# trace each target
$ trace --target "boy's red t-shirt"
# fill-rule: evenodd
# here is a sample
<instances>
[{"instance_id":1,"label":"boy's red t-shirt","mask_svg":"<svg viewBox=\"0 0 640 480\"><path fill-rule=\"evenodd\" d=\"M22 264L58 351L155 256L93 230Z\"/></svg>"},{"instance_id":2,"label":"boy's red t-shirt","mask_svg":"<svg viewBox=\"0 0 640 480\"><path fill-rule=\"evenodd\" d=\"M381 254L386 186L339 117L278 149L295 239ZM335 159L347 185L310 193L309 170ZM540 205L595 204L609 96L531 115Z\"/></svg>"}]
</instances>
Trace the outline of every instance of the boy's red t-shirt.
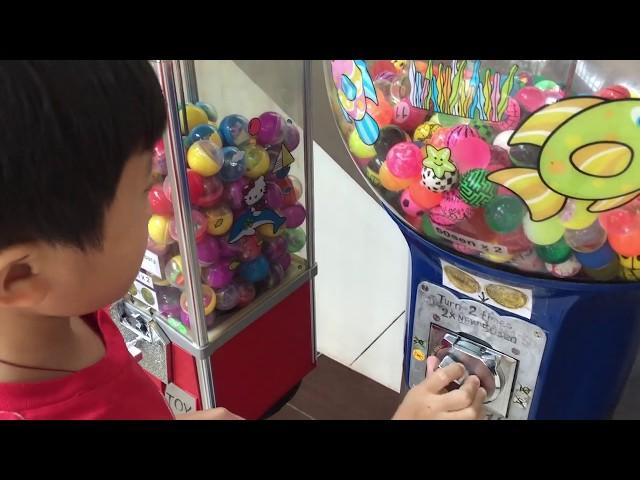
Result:
<instances>
[{"instance_id":1,"label":"boy's red t-shirt","mask_svg":"<svg viewBox=\"0 0 640 480\"><path fill-rule=\"evenodd\" d=\"M105 312L100 311L85 318L87 322L94 325L100 334L105 345L105 356L97 363L89 367L61 378L35 383L0 383L0 419L55 420L152 420L169 420L174 418L162 394L128 351L121 333L111 319Z\"/></svg>"}]
</instances>

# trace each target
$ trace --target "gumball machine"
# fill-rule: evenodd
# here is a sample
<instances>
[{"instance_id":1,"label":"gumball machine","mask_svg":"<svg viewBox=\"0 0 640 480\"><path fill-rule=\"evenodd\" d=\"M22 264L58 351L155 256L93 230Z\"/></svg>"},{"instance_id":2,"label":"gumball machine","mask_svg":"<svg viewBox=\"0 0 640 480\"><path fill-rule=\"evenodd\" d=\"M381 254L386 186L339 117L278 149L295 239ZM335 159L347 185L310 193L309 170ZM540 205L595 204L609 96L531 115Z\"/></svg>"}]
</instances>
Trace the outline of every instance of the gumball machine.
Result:
<instances>
[{"instance_id":1,"label":"gumball machine","mask_svg":"<svg viewBox=\"0 0 640 480\"><path fill-rule=\"evenodd\" d=\"M406 237L411 256L403 378L406 390L426 378L426 357L436 355L441 366L460 361L468 374L477 375L487 392L487 413L493 419L604 419L612 416L636 356L640 335L640 189L640 164L635 147L640 147L640 62L597 61L335 60L324 64L328 93L344 144L384 207Z\"/></svg>"},{"instance_id":2,"label":"gumball machine","mask_svg":"<svg viewBox=\"0 0 640 480\"><path fill-rule=\"evenodd\" d=\"M152 167L155 183L148 192L150 209L148 248L138 276L127 297L110 309L131 349L177 414L221 405L246 418L259 419L289 396L315 364L314 301L313 279L316 273L313 245L313 205L311 139L307 122L309 63L305 61L288 61L276 66L266 60L251 78L242 67L242 62L226 61L153 61L167 102L168 123L164 138L154 147ZM274 100L260 85L276 85L288 92L286 99Z\"/></svg>"}]
</instances>

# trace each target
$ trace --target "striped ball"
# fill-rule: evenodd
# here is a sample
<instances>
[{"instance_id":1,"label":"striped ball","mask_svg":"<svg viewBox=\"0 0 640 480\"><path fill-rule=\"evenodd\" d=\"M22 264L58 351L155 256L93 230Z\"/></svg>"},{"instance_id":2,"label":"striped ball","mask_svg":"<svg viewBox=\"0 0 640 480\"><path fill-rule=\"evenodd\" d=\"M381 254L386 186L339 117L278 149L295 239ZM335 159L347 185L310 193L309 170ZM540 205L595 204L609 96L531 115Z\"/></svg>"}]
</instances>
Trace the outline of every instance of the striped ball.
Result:
<instances>
[{"instance_id":1,"label":"striped ball","mask_svg":"<svg viewBox=\"0 0 640 480\"><path fill-rule=\"evenodd\" d=\"M461 140L465 138L474 137L479 137L479 134L472 128L468 125L463 124L454 127L450 129L447 133L446 140L446 146L451 149Z\"/></svg>"},{"instance_id":2,"label":"striped ball","mask_svg":"<svg viewBox=\"0 0 640 480\"><path fill-rule=\"evenodd\" d=\"M480 207L485 205L494 198L497 192L497 185L487 179L489 172L483 169L472 169L465 173L462 177L459 184L459 193L464 202L473 207Z\"/></svg>"}]
</instances>

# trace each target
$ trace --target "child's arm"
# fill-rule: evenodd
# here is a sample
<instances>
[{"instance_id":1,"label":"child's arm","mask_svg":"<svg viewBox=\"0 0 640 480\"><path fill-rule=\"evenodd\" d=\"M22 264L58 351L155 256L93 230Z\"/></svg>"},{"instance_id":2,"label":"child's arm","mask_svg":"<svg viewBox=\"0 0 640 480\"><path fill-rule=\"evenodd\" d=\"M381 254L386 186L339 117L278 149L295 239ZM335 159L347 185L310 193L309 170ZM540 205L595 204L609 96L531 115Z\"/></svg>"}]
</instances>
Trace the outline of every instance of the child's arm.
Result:
<instances>
[{"instance_id":1,"label":"child's arm","mask_svg":"<svg viewBox=\"0 0 640 480\"><path fill-rule=\"evenodd\" d=\"M207 410L200 411L196 411L188 414L176 415L176 420L244 420L243 418L234 414L230 412L224 408L220 407Z\"/></svg>"},{"instance_id":2,"label":"child's arm","mask_svg":"<svg viewBox=\"0 0 640 480\"><path fill-rule=\"evenodd\" d=\"M485 417L484 404L486 397L486 391L480 385L480 380L474 375L468 377L460 388L449 392L444 389L455 380L463 376L464 368L459 362L436 370L438 359L432 356L427 359L427 378L409 391L394 416L394 420L425 420L429 419L444 420L470 420L481 419Z\"/></svg>"}]
</instances>

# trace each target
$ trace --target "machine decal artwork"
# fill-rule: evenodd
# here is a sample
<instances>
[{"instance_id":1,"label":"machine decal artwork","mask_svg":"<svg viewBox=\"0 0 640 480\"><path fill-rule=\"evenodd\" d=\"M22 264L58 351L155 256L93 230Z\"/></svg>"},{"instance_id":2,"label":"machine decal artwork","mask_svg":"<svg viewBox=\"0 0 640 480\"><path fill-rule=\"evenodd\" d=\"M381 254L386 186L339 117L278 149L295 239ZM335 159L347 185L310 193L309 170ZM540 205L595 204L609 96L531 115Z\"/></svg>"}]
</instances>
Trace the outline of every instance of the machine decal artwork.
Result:
<instances>
[{"instance_id":1,"label":"machine decal artwork","mask_svg":"<svg viewBox=\"0 0 640 480\"><path fill-rule=\"evenodd\" d=\"M452 265L441 259L442 271L443 285L465 294L485 304L494 306L502 309L522 316L526 318L531 318L533 303L533 295L531 290L507 285L479 277L480 276L470 274L457 267Z\"/></svg>"},{"instance_id":2,"label":"machine decal artwork","mask_svg":"<svg viewBox=\"0 0 640 480\"><path fill-rule=\"evenodd\" d=\"M552 218L562 210L569 199L588 201L581 207L592 213L606 212L630 202L640 195L640 161L634 157L640 146L640 99L629 99L609 101L596 97L576 97L562 100L537 110L514 132L509 141L510 146L526 144L540 147L538 168L506 168L492 173L488 179L512 191L526 203L533 221L539 222Z\"/></svg>"},{"instance_id":3,"label":"machine decal artwork","mask_svg":"<svg viewBox=\"0 0 640 480\"><path fill-rule=\"evenodd\" d=\"M256 229L262 225L271 224L274 234L280 229L287 219L279 215L273 210L268 207L265 196L267 185L264 177L261 176L254 181L249 183L243 188L244 200L249 209L246 213L242 214L234 224L231 229L229 235L229 242L234 243L243 237L256 234Z\"/></svg>"},{"instance_id":4,"label":"machine decal artwork","mask_svg":"<svg viewBox=\"0 0 640 480\"><path fill-rule=\"evenodd\" d=\"M366 145L373 145L378 138L380 129L376 121L367 111L367 98L377 104L378 100L375 88L367 67L366 60L331 60L332 77L337 91L338 100L342 113L347 121L354 124L360 138Z\"/></svg>"},{"instance_id":5,"label":"machine decal artwork","mask_svg":"<svg viewBox=\"0 0 640 480\"><path fill-rule=\"evenodd\" d=\"M458 61L453 60L451 65L435 65L430 59L424 69L418 69L414 60L409 63L409 79L411 87L410 100L412 106L426 110L473 119L477 119L495 122L506 121L512 102L509 101L518 66L514 64L506 76L487 68L481 73L481 61L473 61L470 78L465 77L467 70L467 60Z\"/></svg>"}]
</instances>

